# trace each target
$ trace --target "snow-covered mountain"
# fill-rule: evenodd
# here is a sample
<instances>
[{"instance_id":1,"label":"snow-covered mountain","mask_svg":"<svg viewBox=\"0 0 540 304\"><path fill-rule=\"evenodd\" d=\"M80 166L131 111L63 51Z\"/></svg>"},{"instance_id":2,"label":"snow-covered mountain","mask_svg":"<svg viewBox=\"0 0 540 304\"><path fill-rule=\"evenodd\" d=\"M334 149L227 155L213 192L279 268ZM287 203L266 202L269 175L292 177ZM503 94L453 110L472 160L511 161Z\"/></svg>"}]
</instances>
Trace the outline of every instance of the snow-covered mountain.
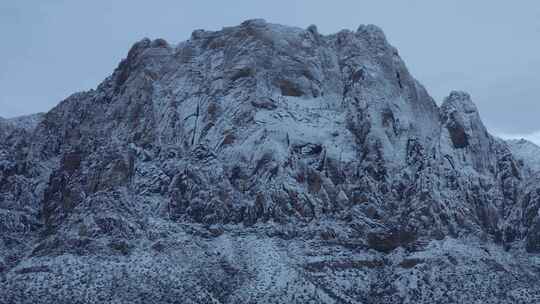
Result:
<instances>
[{"instance_id":1,"label":"snow-covered mountain","mask_svg":"<svg viewBox=\"0 0 540 304\"><path fill-rule=\"evenodd\" d=\"M507 140L508 143L515 158L519 161L528 169L532 170L532 174L540 172L540 147L532 142L524 139L517 140Z\"/></svg>"},{"instance_id":2,"label":"snow-covered mountain","mask_svg":"<svg viewBox=\"0 0 540 304\"><path fill-rule=\"evenodd\" d=\"M4 119L5 123L12 125L15 128L29 130L33 129L42 121L44 113L38 113L34 114L15 117L14 118Z\"/></svg>"},{"instance_id":3,"label":"snow-covered mountain","mask_svg":"<svg viewBox=\"0 0 540 304\"><path fill-rule=\"evenodd\" d=\"M322 36L314 25L304 30L250 19L240 25L216 31L196 30L189 40L173 46L161 39L136 42L112 75L103 81L95 90L74 94L32 123L17 124L0 121L0 238L0 303L474 303L535 303L540 301L540 246L539 185L529 173L534 169L505 142L488 134L468 93L451 92L440 108L408 71L397 50L388 43L380 28L370 25Z\"/></svg>"}]
</instances>

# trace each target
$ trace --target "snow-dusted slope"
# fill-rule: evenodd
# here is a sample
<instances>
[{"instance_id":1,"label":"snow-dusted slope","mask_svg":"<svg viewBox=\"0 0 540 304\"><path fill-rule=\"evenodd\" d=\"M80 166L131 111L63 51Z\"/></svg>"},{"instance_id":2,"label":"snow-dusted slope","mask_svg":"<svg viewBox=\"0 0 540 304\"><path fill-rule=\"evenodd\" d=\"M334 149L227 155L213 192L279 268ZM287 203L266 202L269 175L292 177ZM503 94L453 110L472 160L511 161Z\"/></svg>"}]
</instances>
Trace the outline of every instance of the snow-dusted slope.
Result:
<instances>
[{"instance_id":1,"label":"snow-dusted slope","mask_svg":"<svg viewBox=\"0 0 540 304\"><path fill-rule=\"evenodd\" d=\"M13 118L5 119L6 122L17 128L28 130L34 129L41 121L42 121L44 113L37 113L35 114L15 117Z\"/></svg>"},{"instance_id":2,"label":"snow-dusted slope","mask_svg":"<svg viewBox=\"0 0 540 304\"><path fill-rule=\"evenodd\" d=\"M379 28L370 25L325 36L312 26L305 30L252 19L237 26L215 31L194 31L190 39L174 46L161 39L136 42L114 73L94 90L72 95L46 114L35 128L3 127L4 137L18 142L4 146L0 196L2 240L1 286L5 303L141 302L224 303L444 303L481 301L499 303L538 301L538 261L534 253L540 251L540 223L535 184L525 182L526 174L506 143L489 135L468 93L451 92L440 108L411 74Z\"/></svg>"},{"instance_id":3,"label":"snow-dusted slope","mask_svg":"<svg viewBox=\"0 0 540 304\"><path fill-rule=\"evenodd\" d=\"M510 147L514 156L528 168L529 168L535 173L540 172L540 147L533 143L524 139L518 140L507 140Z\"/></svg>"}]
</instances>

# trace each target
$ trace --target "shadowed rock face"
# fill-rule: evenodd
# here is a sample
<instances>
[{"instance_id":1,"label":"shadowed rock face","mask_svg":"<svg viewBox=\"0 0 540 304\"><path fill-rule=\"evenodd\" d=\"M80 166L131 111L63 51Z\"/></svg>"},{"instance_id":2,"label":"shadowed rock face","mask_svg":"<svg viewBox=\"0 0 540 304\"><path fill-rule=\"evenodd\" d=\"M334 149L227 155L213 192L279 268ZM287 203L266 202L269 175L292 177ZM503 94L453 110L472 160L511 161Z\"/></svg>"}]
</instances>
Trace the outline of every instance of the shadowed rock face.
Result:
<instances>
[{"instance_id":1,"label":"shadowed rock face","mask_svg":"<svg viewBox=\"0 0 540 304\"><path fill-rule=\"evenodd\" d=\"M251 20L219 31L195 30L190 39L174 46L161 39L136 42L115 71L94 90L73 95L39 118L17 123L0 120L0 291L0 303L76 303L83 302L158 303L180 301L184 303L307 303L428 303L450 299L463 303L481 299L495 303L534 302L538 297L538 271L534 256L523 251L537 252L540 246L537 189L530 181L532 168L517 160L506 143L489 135L468 93L451 92L440 108L411 75L380 29L371 25L324 36L312 25L307 30Z\"/></svg>"}]
</instances>

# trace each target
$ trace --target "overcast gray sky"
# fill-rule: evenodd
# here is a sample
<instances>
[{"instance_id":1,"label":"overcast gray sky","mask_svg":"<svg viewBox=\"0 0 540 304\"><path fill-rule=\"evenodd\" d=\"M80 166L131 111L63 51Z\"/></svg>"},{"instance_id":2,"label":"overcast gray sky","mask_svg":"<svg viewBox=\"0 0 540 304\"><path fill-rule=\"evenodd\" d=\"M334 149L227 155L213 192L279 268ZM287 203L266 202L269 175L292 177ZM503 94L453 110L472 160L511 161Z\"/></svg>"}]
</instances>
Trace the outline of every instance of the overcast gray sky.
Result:
<instances>
[{"instance_id":1,"label":"overcast gray sky","mask_svg":"<svg viewBox=\"0 0 540 304\"><path fill-rule=\"evenodd\" d=\"M82 0L0 0L0 116L8 117L48 110L73 92L94 88L98 83L111 73L133 43L144 37L164 38L173 44L188 39L192 31L199 28L217 30L225 26L236 25L246 19L263 18L270 22L305 27L315 23L321 32L327 34L346 28L353 30L361 24L372 23L382 27L391 43L397 47L413 75L423 83L438 102L453 89L469 91L478 106L485 123L493 133L512 137L522 135L540 140L540 0L503 1L499 0L475 0L435 1L431 0L389 1L308 1L275 0L269 1L239 0L235 1L201 0L194 1Z\"/></svg>"}]
</instances>

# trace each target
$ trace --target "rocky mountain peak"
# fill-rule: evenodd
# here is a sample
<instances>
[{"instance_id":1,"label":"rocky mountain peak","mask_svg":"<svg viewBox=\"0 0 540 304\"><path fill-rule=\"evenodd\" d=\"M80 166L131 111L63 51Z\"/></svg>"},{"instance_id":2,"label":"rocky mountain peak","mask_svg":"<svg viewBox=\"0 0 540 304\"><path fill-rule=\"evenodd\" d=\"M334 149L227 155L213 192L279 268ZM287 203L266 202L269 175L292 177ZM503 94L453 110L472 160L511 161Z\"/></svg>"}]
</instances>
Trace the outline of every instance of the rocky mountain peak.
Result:
<instances>
[{"instance_id":1,"label":"rocky mountain peak","mask_svg":"<svg viewBox=\"0 0 540 304\"><path fill-rule=\"evenodd\" d=\"M494 298L489 288L504 290L507 303L523 296L514 290L538 291L537 277L509 262L515 256L532 265L530 253L540 249L537 188L524 182L526 164L520 165L506 143L489 135L468 93L452 92L439 108L420 83L412 77L398 53L378 27L371 25L322 36L314 25L304 29L274 24L258 19L216 31L195 30L187 41L172 45L161 39L144 39L134 44L112 75L94 90L72 95L42 117L38 125L10 136L10 144L0 145L0 238L0 290L8 290L7 303L49 293L51 301L69 301L64 288L56 294L47 282L62 287L81 280L78 270L96 275L81 284L114 284L119 297L127 301L139 290L147 290L151 298L198 303L270 302L273 297L281 302L316 303L372 302L391 303L432 301L455 289L465 290L461 299ZM472 272L486 287L463 285ZM99 287L86 297L99 300L107 295ZM408 280L418 285L418 294L399 284ZM131 270L123 281L114 276L128 265Z\"/></svg>"},{"instance_id":2,"label":"rocky mountain peak","mask_svg":"<svg viewBox=\"0 0 540 304\"><path fill-rule=\"evenodd\" d=\"M461 91L453 91L444 101L440 108L441 114L441 118L449 134L454 148L459 149L470 147L477 150L490 148L487 142L491 139L481 119L478 111L469 94Z\"/></svg>"},{"instance_id":3,"label":"rocky mountain peak","mask_svg":"<svg viewBox=\"0 0 540 304\"><path fill-rule=\"evenodd\" d=\"M356 34L362 36L370 38L371 40L378 41L382 42L386 44L388 43L384 32L381 28L376 25L370 24L366 24L368 25L360 25L357 29Z\"/></svg>"},{"instance_id":4,"label":"rocky mountain peak","mask_svg":"<svg viewBox=\"0 0 540 304\"><path fill-rule=\"evenodd\" d=\"M473 113L477 113L478 111L470 96L467 92L459 91L452 91L444 100L443 104L441 106L442 109L446 111L450 109L456 111L469 114Z\"/></svg>"}]
</instances>

